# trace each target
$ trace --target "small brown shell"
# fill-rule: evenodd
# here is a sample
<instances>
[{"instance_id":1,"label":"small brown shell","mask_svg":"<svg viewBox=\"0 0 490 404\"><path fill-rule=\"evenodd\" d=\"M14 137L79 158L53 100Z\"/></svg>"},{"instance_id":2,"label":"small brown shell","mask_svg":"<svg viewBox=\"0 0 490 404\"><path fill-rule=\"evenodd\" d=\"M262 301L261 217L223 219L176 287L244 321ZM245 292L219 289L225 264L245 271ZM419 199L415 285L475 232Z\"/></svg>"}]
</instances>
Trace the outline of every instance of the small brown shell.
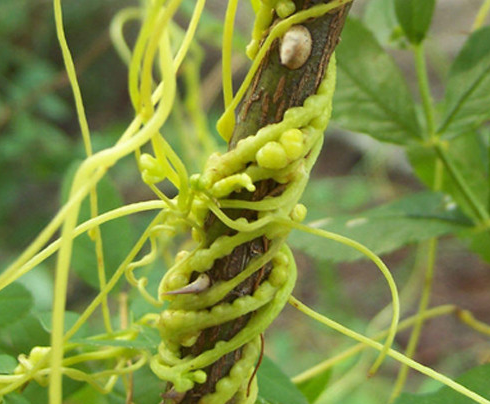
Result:
<instances>
[{"instance_id":1,"label":"small brown shell","mask_svg":"<svg viewBox=\"0 0 490 404\"><path fill-rule=\"evenodd\" d=\"M311 53L312 47L312 39L309 31L304 25L294 25L285 33L281 40L279 54L281 63L290 69L293 70L300 68L305 64Z\"/></svg>"}]
</instances>

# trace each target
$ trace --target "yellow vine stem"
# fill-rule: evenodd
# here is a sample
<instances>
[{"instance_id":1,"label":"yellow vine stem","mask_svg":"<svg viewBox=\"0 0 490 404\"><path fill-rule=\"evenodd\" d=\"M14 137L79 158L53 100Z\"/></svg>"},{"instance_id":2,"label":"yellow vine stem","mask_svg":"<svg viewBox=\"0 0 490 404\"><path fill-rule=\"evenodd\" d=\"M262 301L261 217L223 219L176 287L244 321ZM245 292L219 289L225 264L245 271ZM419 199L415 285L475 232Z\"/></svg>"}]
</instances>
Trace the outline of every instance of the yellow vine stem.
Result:
<instances>
[{"instance_id":1,"label":"yellow vine stem","mask_svg":"<svg viewBox=\"0 0 490 404\"><path fill-rule=\"evenodd\" d=\"M97 153L84 161L77 171L85 173L85 181L75 194L70 197L62 208L34 240L13 263L0 274L0 291L17 278L16 273L46 244L63 222L74 206L84 198L105 173L106 169L115 164L119 159L136 150L150 139L151 135L165 120L168 113L168 107L162 107L161 114L155 117L153 121L148 123L145 128L141 129L142 120L140 114L136 116L117 142L115 146ZM188 49L195 27L189 27L190 29L177 53L178 59L174 70L178 69ZM152 97L152 101L155 105L161 98L167 87L162 81L157 87ZM176 77L168 66L164 66L165 74L169 77ZM198 16L193 16L194 21Z\"/></svg>"},{"instance_id":2,"label":"yellow vine stem","mask_svg":"<svg viewBox=\"0 0 490 404\"><path fill-rule=\"evenodd\" d=\"M9 279L23 265L33 257L52 236L62 223L75 204L79 203L89 192L104 174L106 169L113 165L121 158L135 150L148 141L152 133L157 128L161 126L160 122L163 122L166 118L167 108L162 108L163 114L153 121L143 129L139 130L142 122L141 116L137 115L117 142L115 146L97 153L84 161L78 171L87 174L83 187L79 189L75 196L73 194L52 220L23 252L0 276L0 289L4 288L10 283ZM161 97L164 90L164 83L160 83L153 95L152 102L157 103ZM166 74L173 77L176 76L165 67ZM92 176L87 173L97 173Z\"/></svg>"},{"instance_id":3,"label":"yellow vine stem","mask_svg":"<svg viewBox=\"0 0 490 404\"><path fill-rule=\"evenodd\" d=\"M83 103L81 91L77 80L75 66L68 45L64 31L61 4L61 0L54 0L55 25L58 39L62 53L65 66L70 83L74 96L76 109L85 149L87 157L90 157L93 153L91 142L90 133ZM104 260L103 245L100 228L98 226L93 228L89 235L95 244L95 250L99 283L101 288L104 287L106 280ZM97 188L95 187L90 190L90 210L92 219L98 215L98 205ZM105 327L108 332L112 332L112 327L110 319L110 313L107 300L105 300L102 305L103 318Z\"/></svg>"},{"instance_id":4,"label":"yellow vine stem","mask_svg":"<svg viewBox=\"0 0 490 404\"><path fill-rule=\"evenodd\" d=\"M295 384L299 384L308 380L336 365L350 358L369 347L363 343L359 343L332 357L329 358L314 366L300 373L292 378L292 380ZM453 314L459 309L454 305L441 305L425 311L423 317L426 320L446 315ZM400 322L397 328L397 332L403 331L414 325L419 320L419 315L416 314ZM371 337L372 341L377 341L387 336L389 330L388 329L378 333Z\"/></svg>"},{"instance_id":5,"label":"yellow vine stem","mask_svg":"<svg viewBox=\"0 0 490 404\"><path fill-rule=\"evenodd\" d=\"M490 0L485 0L478 11L477 15L476 16L472 27L472 31L474 31L480 28L484 23L487 16L490 11Z\"/></svg>"},{"instance_id":6,"label":"yellow vine stem","mask_svg":"<svg viewBox=\"0 0 490 404\"><path fill-rule=\"evenodd\" d=\"M351 239L325 230L313 228L299 223L288 220L278 219L294 228L314 235L333 240L353 248L360 252L368 258L380 269L388 284L391 293L393 310L391 322L385 343L378 357L368 372L370 376L374 375L388 353L395 337L400 315L400 311L399 298L397 288L393 278L389 270L379 257L363 245Z\"/></svg>"},{"instance_id":7,"label":"yellow vine stem","mask_svg":"<svg viewBox=\"0 0 490 404\"><path fill-rule=\"evenodd\" d=\"M168 116L176 90L176 80L167 29L162 34L160 58L160 66L167 102L160 102L152 117L145 116L146 123L138 133L124 143L89 157L81 164L75 176L70 193L71 198L95 172L103 173L120 158L130 153L148 141L159 129ZM72 233L75 227L80 207L80 202L74 204L73 209L68 214L62 228L62 239L57 262L55 285L55 293L53 307L53 326L51 342L52 347L51 356L51 369L49 391L50 404L61 404L62 390L61 378L62 374L64 309L66 300L66 290L72 245ZM167 21L177 8L179 1L170 1L160 17L162 21Z\"/></svg>"},{"instance_id":8,"label":"yellow vine stem","mask_svg":"<svg viewBox=\"0 0 490 404\"><path fill-rule=\"evenodd\" d=\"M109 280L106 285L92 301L80 316L72 327L65 333L63 340L63 349L69 349L67 343L100 305L103 300L114 287L119 280L124 274L127 267L135 258L141 250L151 235L152 229L161 221L166 211L162 211L153 219L139 239L123 261ZM23 377L15 379L8 387L9 391L0 390L0 394L6 394L6 392L14 391L19 388L31 379L35 373L44 367L50 358L51 351L49 348L40 360L35 363ZM93 219L98 220L99 218Z\"/></svg>"},{"instance_id":9,"label":"yellow vine stem","mask_svg":"<svg viewBox=\"0 0 490 404\"><path fill-rule=\"evenodd\" d=\"M232 60L232 50L233 38L234 22L237 8L238 0L229 0L227 6L223 30L222 49L222 82L225 110L229 107L233 99L232 70L231 66Z\"/></svg>"},{"instance_id":10,"label":"yellow vine stem","mask_svg":"<svg viewBox=\"0 0 490 404\"><path fill-rule=\"evenodd\" d=\"M453 380L448 377L443 375L428 367L421 364L390 348L387 353L387 355L407 365L415 370L432 378L440 382L463 395L481 404L490 404L490 401ZM318 313L295 298L292 295L289 300L290 304L313 319L335 330L372 348L381 352L385 347L381 344L338 323Z\"/></svg>"},{"instance_id":11,"label":"yellow vine stem","mask_svg":"<svg viewBox=\"0 0 490 404\"><path fill-rule=\"evenodd\" d=\"M142 367L148 360L148 355L143 355L137 362L125 367L124 363L127 359L119 360L117 365L113 369L91 374L69 367L63 363L62 369L63 373L74 380L83 381L88 383L103 394L109 393L113 388L119 376L133 372ZM17 374L5 376L0 376L0 382L9 384L0 389L0 395L3 396L14 391L21 386L27 384L30 380L34 380L42 386L46 386L51 370L48 368L38 369L30 368L23 374ZM112 359L122 355L125 352L112 352L107 359ZM96 357L91 358L91 354L87 354L87 358L83 361L92 361L99 359ZM105 385L101 385L96 379L107 378ZM19 358L20 363L24 362L21 355Z\"/></svg>"},{"instance_id":12,"label":"yellow vine stem","mask_svg":"<svg viewBox=\"0 0 490 404\"><path fill-rule=\"evenodd\" d=\"M129 65L131 61L131 57L132 53L124 37L123 31L124 27L129 21L136 20L142 18L142 11L140 8L132 7L123 9L116 14L112 21L110 25L110 33L111 39L116 50L123 61L128 65Z\"/></svg>"},{"instance_id":13,"label":"yellow vine stem","mask_svg":"<svg viewBox=\"0 0 490 404\"><path fill-rule=\"evenodd\" d=\"M466 310L462 310L454 305L450 304L435 307L424 311L423 316L418 313L409 317L399 323L397 332L403 331L410 327L414 326L419 322L422 316L423 321L447 315L455 314L458 319L464 324L475 331L490 336L490 325L482 322L475 319L472 313ZM336 365L356 355L369 347L363 343L359 343L332 357L325 360L293 377L292 381L297 384L304 382L322 373ZM371 338L376 341L387 336L389 330L385 330L376 334Z\"/></svg>"},{"instance_id":14,"label":"yellow vine stem","mask_svg":"<svg viewBox=\"0 0 490 404\"><path fill-rule=\"evenodd\" d=\"M139 112L141 108L139 86L139 78L141 67L142 57L143 59L146 44L150 35L151 35L155 21L158 15L158 11L162 8L163 0L157 0L146 10L147 14L139 33L132 55L129 67L129 94L135 111Z\"/></svg>"},{"instance_id":15,"label":"yellow vine stem","mask_svg":"<svg viewBox=\"0 0 490 404\"><path fill-rule=\"evenodd\" d=\"M153 210L159 210L167 208L167 204L165 202L158 200L153 201L148 201L129 204L101 214L94 218L86 221L77 226L73 232L73 237L75 238L97 226L110 221L137 213ZM6 286L23 276L58 250L62 239L57 239L51 243L45 248L35 255L28 261L12 274L12 276L6 279Z\"/></svg>"},{"instance_id":16,"label":"yellow vine stem","mask_svg":"<svg viewBox=\"0 0 490 404\"><path fill-rule=\"evenodd\" d=\"M422 244L427 250L426 256L427 260L424 281L417 314L418 319L413 328L405 351L405 355L411 358L415 354L422 330L424 322L424 314L430 303L430 298L434 276L437 253L438 239L434 237ZM402 364L399 371L398 375L389 400L392 403L402 391L408 376L408 366ZM437 159L435 167L435 173L433 187L433 191L439 191L442 186L444 168L441 161Z\"/></svg>"},{"instance_id":17,"label":"yellow vine stem","mask_svg":"<svg viewBox=\"0 0 490 404\"><path fill-rule=\"evenodd\" d=\"M151 236L152 231L155 226L162 221L163 216L165 215L165 211L162 211L154 218L140 237L131 250L116 270L108 282L105 288L101 290L97 296L92 301L80 316L72 327L65 333L64 338L65 343L69 341L92 314L100 304L103 299L112 289L124 274L126 269L139 253L147 241Z\"/></svg>"},{"instance_id":18,"label":"yellow vine stem","mask_svg":"<svg viewBox=\"0 0 490 404\"><path fill-rule=\"evenodd\" d=\"M456 313L458 319L468 326L477 331L485 335L490 336L490 325L487 324L480 321L476 320L471 312L467 310L457 310Z\"/></svg>"},{"instance_id":19,"label":"yellow vine stem","mask_svg":"<svg viewBox=\"0 0 490 404\"><path fill-rule=\"evenodd\" d=\"M203 52L199 45L194 44L193 56L184 66L184 80L186 88L185 103L186 108L195 130L199 142L196 146L192 141L185 142L184 153L186 148L190 148L186 163L191 167L197 162L197 167L200 169L205 162L205 156L209 156L218 149L217 145L209 129L207 116L202 107L203 98L200 77L200 69L203 57ZM188 156L192 154L192 150L198 159L190 159ZM182 125L182 116L180 116L181 122ZM181 115L183 111L179 111ZM204 154L201 150L204 149Z\"/></svg>"}]
</instances>

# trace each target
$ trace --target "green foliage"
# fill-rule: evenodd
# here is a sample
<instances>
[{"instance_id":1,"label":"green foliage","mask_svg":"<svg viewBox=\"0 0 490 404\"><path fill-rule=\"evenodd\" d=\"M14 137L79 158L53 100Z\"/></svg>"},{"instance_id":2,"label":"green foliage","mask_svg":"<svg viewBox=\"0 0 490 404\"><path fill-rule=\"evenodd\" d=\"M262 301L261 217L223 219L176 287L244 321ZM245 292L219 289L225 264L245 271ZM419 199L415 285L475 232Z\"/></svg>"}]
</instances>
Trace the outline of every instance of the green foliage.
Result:
<instances>
[{"instance_id":1,"label":"green foliage","mask_svg":"<svg viewBox=\"0 0 490 404\"><path fill-rule=\"evenodd\" d=\"M51 333L52 329L52 313L47 311L36 314L42 326L46 332ZM64 328L65 332L69 330L76 322L80 316L78 313L66 310L65 313L65 317ZM81 337L88 334L88 325L86 325L81 327L81 329L76 333L77 337Z\"/></svg>"},{"instance_id":2,"label":"green foliage","mask_svg":"<svg viewBox=\"0 0 490 404\"><path fill-rule=\"evenodd\" d=\"M16 393L8 395L4 399L4 403L7 404L30 404L31 402L23 396L17 393Z\"/></svg>"},{"instance_id":3,"label":"green foliage","mask_svg":"<svg viewBox=\"0 0 490 404\"><path fill-rule=\"evenodd\" d=\"M313 404L325 390L332 375L331 369L328 369L315 376L298 384L299 389L305 396L310 404Z\"/></svg>"},{"instance_id":4,"label":"green foliage","mask_svg":"<svg viewBox=\"0 0 490 404\"><path fill-rule=\"evenodd\" d=\"M445 137L451 137L465 134L474 130L490 119L490 110L488 106L490 102L490 25L475 31L467 40L451 67L444 99L441 123L437 131Z\"/></svg>"},{"instance_id":5,"label":"green foliage","mask_svg":"<svg viewBox=\"0 0 490 404\"><path fill-rule=\"evenodd\" d=\"M281 404L308 404L308 401L298 388L290 380L272 360L265 356L264 356L258 371L258 376L259 394L258 403Z\"/></svg>"},{"instance_id":6,"label":"green foliage","mask_svg":"<svg viewBox=\"0 0 490 404\"><path fill-rule=\"evenodd\" d=\"M386 205L352 215L329 217L310 222L310 225L351 238L363 244L377 254L382 254L390 252L412 243L420 242L427 239L468 229L471 224L458 210L453 202L441 194L427 192L411 195ZM291 236L291 243L297 248L306 252L319 259L327 259L338 262L355 260L364 257L361 253L350 248L331 241L326 241L310 235L294 232Z\"/></svg>"},{"instance_id":7,"label":"green foliage","mask_svg":"<svg viewBox=\"0 0 490 404\"><path fill-rule=\"evenodd\" d=\"M342 35L342 40L337 49L338 71L338 83L334 98L333 120L340 126L348 130L367 134L379 140L399 144L408 144L420 138L420 128L415 113L415 106L404 79L394 61L377 42L372 33L363 26L361 22L353 19L347 22Z\"/></svg>"},{"instance_id":8,"label":"green foliage","mask_svg":"<svg viewBox=\"0 0 490 404\"><path fill-rule=\"evenodd\" d=\"M49 345L49 334L46 332L37 316L32 313L31 313L7 327L2 328L2 332L0 336L0 340L2 344L1 348L4 352L13 356L16 356L22 353L29 353L33 346L45 346Z\"/></svg>"},{"instance_id":9,"label":"green foliage","mask_svg":"<svg viewBox=\"0 0 490 404\"><path fill-rule=\"evenodd\" d=\"M436 1L434 0L395 0L395 9L397 18L408 40L414 44L419 44L424 39L432 21L432 17Z\"/></svg>"},{"instance_id":10,"label":"green foliage","mask_svg":"<svg viewBox=\"0 0 490 404\"><path fill-rule=\"evenodd\" d=\"M445 147L447 157L461 174L471 190L480 203L485 205L488 197L488 155L485 151L486 147L486 142L477 132L469 132L464 135L448 140ZM413 168L420 179L430 188L434 183L436 167L438 157L435 151L423 146L415 146L408 149L408 154ZM465 197L449 175L445 175L441 185L441 190L451 196L461 208L470 218L473 214Z\"/></svg>"},{"instance_id":11,"label":"green foliage","mask_svg":"<svg viewBox=\"0 0 490 404\"><path fill-rule=\"evenodd\" d=\"M11 356L3 354L0 354L0 374L7 374L12 373L17 365L17 362L15 358Z\"/></svg>"},{"instance_id":12,"label":"green foliage","mask_svg":"<svg viewBox=\"0 0 490 404\"><path fill-rule=\"evenodd\" d=\"M31 295L25 287L19 284L15 283L0 291L0 327L6 327L16 323L27 315L31 308L33 303L33 300Z\"/></svg>"}]
</instances>

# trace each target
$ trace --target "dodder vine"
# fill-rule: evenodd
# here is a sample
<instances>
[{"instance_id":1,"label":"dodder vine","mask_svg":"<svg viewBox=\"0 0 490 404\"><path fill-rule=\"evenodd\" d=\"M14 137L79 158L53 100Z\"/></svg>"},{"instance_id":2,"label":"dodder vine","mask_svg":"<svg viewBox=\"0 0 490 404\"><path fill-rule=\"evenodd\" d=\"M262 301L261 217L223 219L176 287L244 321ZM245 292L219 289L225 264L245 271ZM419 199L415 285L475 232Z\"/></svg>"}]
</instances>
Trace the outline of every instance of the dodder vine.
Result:
<instances>
[{"instance_id":1,"label":"dodder vine","mask_svg":"<svg viewBox=\"0 0 490 404\"><path fill-rule=\"evenodd\" d=\"M284 242L291 227L278 222L278 218L302 221L306 209L298 203L322 144L323 134L329 120L335 81L335 63L333 52L349 7L347 1L334 1L316 5L306 2L281 1L274 4L261 3L256 24L263 36L255 41L258 67L239 108L237 124L233 125L233 109L229 108L220 122L220 130L225 138L230 137L230 150L222 155L215 154L210 157L202 174L191 179L191 186L196 194L192 208L193 217L205 233L195 233L202 247L190 252L180 252L176 264L166 274L160 286L160 297L171 301L168 309L161 314L160 327L162 339L158 355L151 361L152 368L158 376L172 383L163 397L167 403L254 403L256 395L255 365L260 349L259 336L279 313L291 293L296 277L294 258ZM298 23L312 34L306 62L293 69L281 63L279 48L284 45L278 38L274 39L271 28L280 24L278 34L296 29ZM267 21L268 15L276 18Z\"/></svg>"}]
</instances>

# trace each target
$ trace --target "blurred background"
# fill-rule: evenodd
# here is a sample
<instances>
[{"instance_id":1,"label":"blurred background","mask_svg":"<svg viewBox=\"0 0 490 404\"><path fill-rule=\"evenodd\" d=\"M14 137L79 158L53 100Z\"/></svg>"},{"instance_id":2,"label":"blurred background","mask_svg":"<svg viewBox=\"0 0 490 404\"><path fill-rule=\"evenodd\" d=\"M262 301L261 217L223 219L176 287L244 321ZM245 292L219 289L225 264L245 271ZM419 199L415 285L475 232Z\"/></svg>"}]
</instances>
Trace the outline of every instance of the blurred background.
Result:
<instances>
[{"instance_id":1,"label":"blurred background","mask_svg":"<svg viewBox=\"0 0 490 404\"><path fill-rule=\"evenodd\" d=\"M73 170L73 164L85 156L71 93L56 36L51 2L43 0L0 0L0 271L15 258L56 213L62 202L62 184ZM95 150L100 150L113 144L133 117L127 90L127 70L111 45L109 25L117 10L136 3L128 0L63 0L63 10L67 39L75 61ZM313 174L316 185L307 198L321 202L323 208L337 215L376 206L423 187L413 175L401 149L378 142L366 136L343 132L331 125L327 133L324 148ZM370 321L390 300L388 289L375 268L364 261L334 264L325 259L313 259L296 250L300 273L295 295L321 312L356 330L364 332ZM490 268L456 239L446 237L440 245L432 305L452 303L470 310L482 321L490 322ZM289 306L267 333L266 353L291 376L352 344L347 338L314 323ZM416 359L443 372L457 374L490 358L488 340L463 326L451 316L430 321L425 327ZM428 40L430 78L434 97L440 99L449 65L469 33L481 0L439 0ZM224 147L213 128L222 110L219 50L225 1L208 0L207 11L198 33L203 59L201 68L202 104L206 113L207 125L220 147ZM339 365L333 372L336 377L349 369L355 369L348 378L340 378L322 402L379 403L381 391L389 391L398 364L389 360L376 378L364 383L372 355ZM125 158L110 173L119 202L129 203L154 197L141 181L134 158ZM238 14L234 63L236 83L244 76L249 62L240 52L248 42L254 15L248 2L241 2ZM48 260L22 281L37 286L36 295L39 304L48 307L51 298L53 261ZM408 247L383 256L399 284L407 283L415 258L415 248ZM406 76L416 99L417 87L411 53L394 44L389 49ZM94 291L79 278L74 277L68 306L73 309L84 305ZM415 374L408 388L430 389L434 383ZM355 0L352 15L363 19L368 0ZM130 219L129 225L135 234L148 222L146 217ZM182 145L172 133L172 119L166 128L173 146L182 153ZM193 0L186 0L180 18L187 21ZM401 333L395 342L404 348L409 333ZM131 42L137 32L137 25L130 26L126 33ZM194 162L191 171L197 172L200 167Z\"/></svg>"}]
</instances>

